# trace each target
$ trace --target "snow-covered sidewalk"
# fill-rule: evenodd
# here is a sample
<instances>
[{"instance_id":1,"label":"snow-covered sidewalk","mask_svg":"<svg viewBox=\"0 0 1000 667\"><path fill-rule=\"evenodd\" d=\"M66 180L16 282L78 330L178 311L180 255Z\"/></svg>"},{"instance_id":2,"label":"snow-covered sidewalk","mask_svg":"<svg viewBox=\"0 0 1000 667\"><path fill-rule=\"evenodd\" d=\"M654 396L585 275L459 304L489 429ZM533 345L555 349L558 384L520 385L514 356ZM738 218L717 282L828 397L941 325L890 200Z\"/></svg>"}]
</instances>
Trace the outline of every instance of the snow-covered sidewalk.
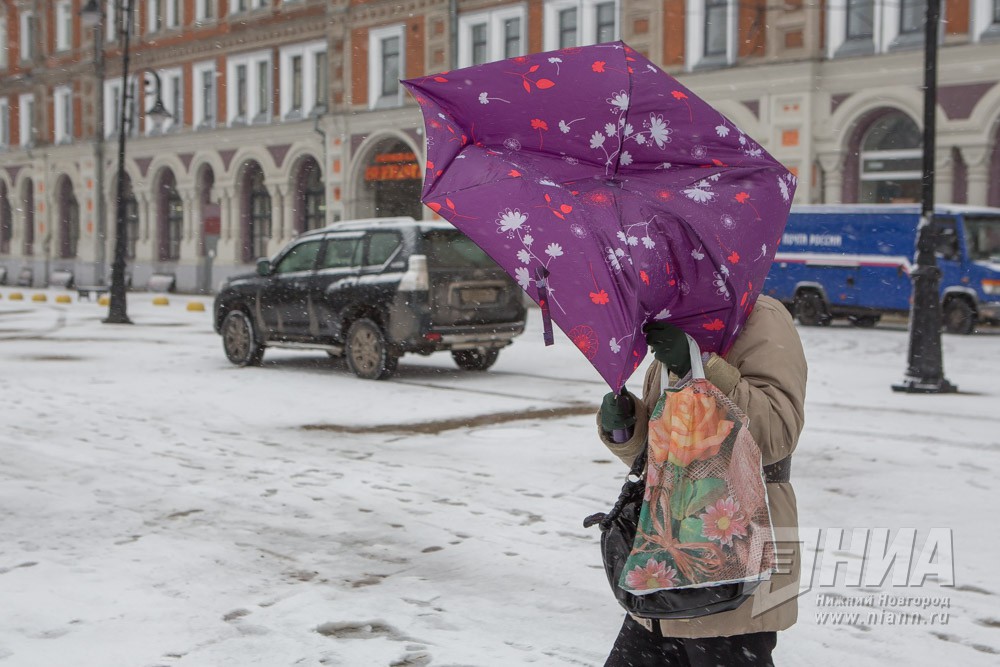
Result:
<instances>
[{"instance_id":1,"label":"snow-covered sidewalk","mask_svg":"<svg viewBox=\"0 0 1000 667\"><path fill-rule=\"evenodd\" d=\"M9 301L10 287L0 292L0 665L102 667L297 665L600 665L622 620L600 567L597 529L582 529L582 517L611 505L626 471L594 437L593 413L607 388L581 355L561 336L553 348L544 348L535 310L527 331L486 374L458 371L447 355L405 357L391 382L362 382L325 354L268 351L263 368L237 369L226 362L202 297L172 297L170 306L152 306L151 295L130 295L131 327L100 324L105 309L90 303L46 303ZM780 636L776 659L782 665L996 665L1000 651L1000 586L994 563L1000 548L994 508L1000 479L1000 334L943 337L946 374L964 393L947 396L901 395L889 390L904 372L907 336L903 326L866 330L835 326L800 330L811 366L806 425L792 470L803 527L822 531L814 587L800 598L800 623ZM846 529L844 541L879 528L917 530L917 552L933 527L952 530L955 586L893 587L891 576L878 587L819 586L832 557L822 541L835 528ZM887 612L947 613L932 623L899 625ZM839 599L863 606L867 595L880 604L855 617L833 617ZM948 606L920 609L898 607L899 598L941 598ZM203 302L207 312L185 310L188 301Z\"/></svg>"}]
</instances>

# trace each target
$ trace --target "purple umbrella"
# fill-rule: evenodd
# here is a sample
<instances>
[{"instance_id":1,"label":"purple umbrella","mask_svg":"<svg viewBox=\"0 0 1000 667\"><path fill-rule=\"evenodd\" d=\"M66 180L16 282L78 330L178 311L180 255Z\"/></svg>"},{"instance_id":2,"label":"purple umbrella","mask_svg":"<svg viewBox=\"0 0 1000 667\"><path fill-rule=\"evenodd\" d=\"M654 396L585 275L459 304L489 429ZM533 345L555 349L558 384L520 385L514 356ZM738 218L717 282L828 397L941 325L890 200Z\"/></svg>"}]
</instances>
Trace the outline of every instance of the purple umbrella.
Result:
<instances>
[{"instance_id":1,"label":"purple umbrella","mask_svg":"<svg viewBox=\"0 0 1000 667\"><path fill-rule=\"evenodd\" d=\"M725 352L736 338L759 294L785 224L796 183L795 177L729 120L627 45L616 42L531 55L405 81L423 110L426 128L427 160L422 201L476 242L542 306L549 341L548 315L579 348L613 389L620 389L647 353L641 326L650 321L666 321L693 335L703 350Z\"/></svg>"}]
</instances>

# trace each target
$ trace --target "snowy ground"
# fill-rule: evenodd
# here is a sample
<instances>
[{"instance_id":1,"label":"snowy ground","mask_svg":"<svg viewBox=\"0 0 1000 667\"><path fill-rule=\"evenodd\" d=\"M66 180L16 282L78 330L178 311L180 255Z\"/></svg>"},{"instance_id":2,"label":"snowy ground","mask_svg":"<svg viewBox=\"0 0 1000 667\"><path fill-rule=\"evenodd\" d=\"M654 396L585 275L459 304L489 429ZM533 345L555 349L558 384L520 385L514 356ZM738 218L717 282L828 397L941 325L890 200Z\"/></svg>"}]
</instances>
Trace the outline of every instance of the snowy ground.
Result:
<instances>
[{"instance_id":1,"label":"snowy ground","mask_svg":"<svg viewBox=\"0 0 1000 667\"><path fill-rule=\"evenodd\" d=\"M394 381L361 382L321 353L269 351L262 369L238 369L226 363L208 313L186 311L190 298L171 296L171 306L153 306L149 294L129 296L134 327L101 325L105 309L86 302L61 305L9 299L11 287L0 289L0 665L24 667L371 665L601 665L622 620L600 568L597 531L582 529L582 517L607 508L616 496L624 470L594 438L592 413L607 388L565 338L546 350L534 311L527 331L487 374L460 373L447 355L404 358ZM954 587L893 588L890 581L864 589L815 586L800 598L800 623L780 636L776 659L780 665L992 665L1000 660L1000 590L995 559L1000 550L996 513L1000 452L1000 331L943 339L947 375L964 393L946 396L900 395L889 390L905 369L905 324L864 330L842 326L801 330L811 367L806 428L792 468L803 526L819 530L917 529L917 551L932 527L953 530ZM833 609L820 603L880 594L946 599L948 607L894 610L891 601L852 619L820 618ZM948 613L922 625L891 625L870 611Z\"/></svg>"}]
</instances>

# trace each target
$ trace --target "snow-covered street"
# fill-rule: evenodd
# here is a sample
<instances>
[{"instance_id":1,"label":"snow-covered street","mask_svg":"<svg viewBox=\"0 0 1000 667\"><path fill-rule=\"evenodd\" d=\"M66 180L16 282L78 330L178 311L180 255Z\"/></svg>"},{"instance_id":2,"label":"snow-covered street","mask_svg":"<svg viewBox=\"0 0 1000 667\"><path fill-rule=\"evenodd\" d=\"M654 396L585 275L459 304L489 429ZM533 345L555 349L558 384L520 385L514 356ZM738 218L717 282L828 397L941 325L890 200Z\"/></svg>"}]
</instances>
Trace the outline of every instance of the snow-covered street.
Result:
<instances>
[{"instance_id":1,"label":"snow-covered street","mask_svg":"<svg viewBox=\"0 0 1000 667\"><path fill-rule=\"evenodd\" d=\"M447 354L403 357L398 374L387 382L362 381L322 352L267 351L262 368L236 368L225 360L206 298L171 295L170 306L153 306L151 294L130 294L128 311L136 326L101 325L106 309L85 301L59 305L49 302L11 301L8 287L0 288L0 666L22 667L283 666L287 665L416 666L601 665L623 618L600 568L599 530L582 528L584 516L611 507L627 470L596 439L593 416L607 387L581 354L559 333L554 347L544 348L537 309L531 311L528 329L486 374L458 371ZM865 330L842 325L799 329L810 364L806 427L792 469L802 526L823 535L845 528L844 542L877 529L916 530L916 553L934 527L952 530L955 586L894 587L891 575L880 585L852 589L839 575L834 586L821 586L820 568L837 559L830 549L818 555L813 587L800 597L799 624L780 635L775 657L778 665L995 665L1000 659L1000 539L995 512L1000 481L1000 330L943 338L946 376L962 390L959 395L905 395L890 391L906 367L907 331L899 322ZM899 597L940 600L928 608L899 607ZM874 595L876 607L831 607L831 600L863 601ZM189 301L206 304L204 312L186 310ZM629 384L638 393L642 369ZM861 611L858 618L824 614Z\"/></svg>"}]
</instances>

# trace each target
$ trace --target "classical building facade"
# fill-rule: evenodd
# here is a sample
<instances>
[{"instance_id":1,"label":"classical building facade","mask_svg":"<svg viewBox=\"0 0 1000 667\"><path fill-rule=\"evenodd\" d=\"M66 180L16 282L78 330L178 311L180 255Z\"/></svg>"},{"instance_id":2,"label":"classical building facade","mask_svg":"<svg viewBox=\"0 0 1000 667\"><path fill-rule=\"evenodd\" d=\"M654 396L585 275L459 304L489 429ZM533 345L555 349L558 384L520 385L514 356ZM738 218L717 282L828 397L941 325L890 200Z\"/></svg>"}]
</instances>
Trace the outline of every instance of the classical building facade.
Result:
<instances>
[{"instance_id":1,"label":"classical building facade","mask_svg":"<svg viewBox=\"0 0 1000 667\"><path fill-rule=\"evenodd\" d=\"M540 51L623 38L716 106L800 176L796 202L887 202L919 199L923 65L923 3L916 0L790 0L784 3L746 0L135 0L131 26L121 14L127 0L105 0L106 20L93 31L80 25L81 0L0 0L0 269L9 281L45 285L55 273L88 284L107 280L115 230L118 138L123 94L132 112L123 187L129 269L133 287L144 287L152 275L172 276L181 291L209 291L228 275L247 270L256 257L271 254L299 232L341 219L394 215L432 216L418 201L424 161L421 117L397 79ZM1000 207L1000 0L944 0L939 69L937 200ZM152 102L149 71L159 76L164 104L173 117L158 129L145 114ZM131 78L122 86L121 33L131 30Z\"/></svg>"}]
</instances>

